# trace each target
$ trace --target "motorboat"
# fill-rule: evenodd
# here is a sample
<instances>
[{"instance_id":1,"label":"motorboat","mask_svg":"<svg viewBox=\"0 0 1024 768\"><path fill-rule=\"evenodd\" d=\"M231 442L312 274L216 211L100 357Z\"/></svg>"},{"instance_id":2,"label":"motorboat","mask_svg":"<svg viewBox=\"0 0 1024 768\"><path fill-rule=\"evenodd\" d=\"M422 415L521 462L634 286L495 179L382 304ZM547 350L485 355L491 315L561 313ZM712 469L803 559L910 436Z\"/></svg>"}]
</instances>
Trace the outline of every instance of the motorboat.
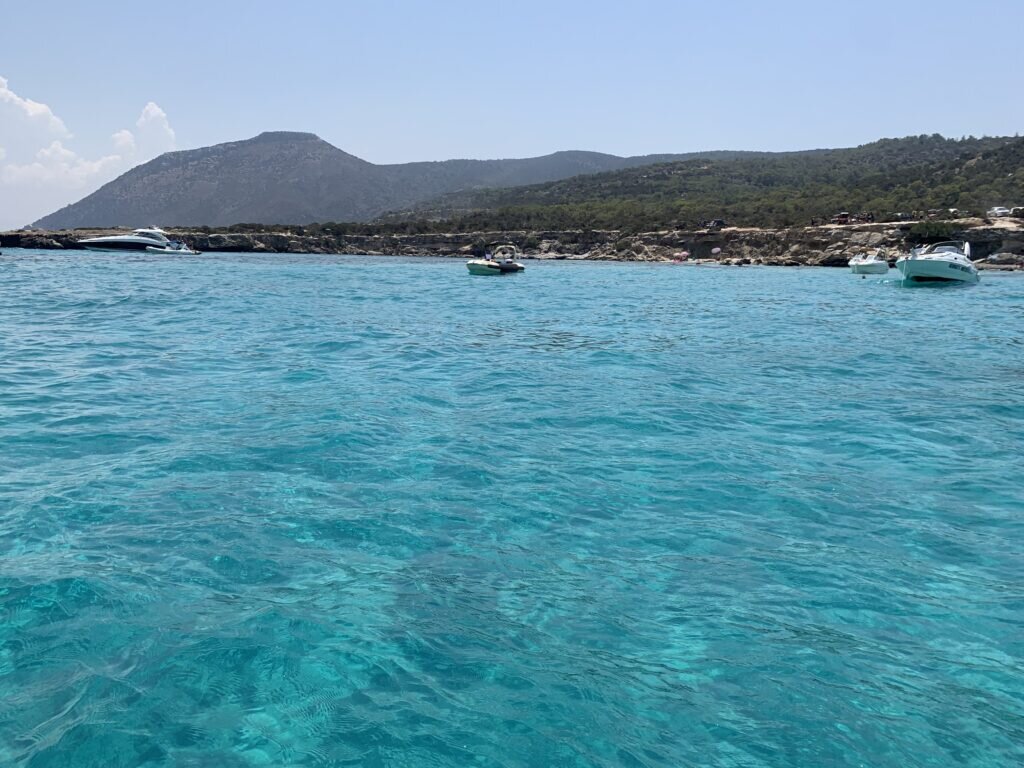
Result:
<instances>
[{"instance_id":1,"label":"motorboat","mask_svg":"<svg viewBox=\"0 0 1024 768\"><path fill-rule=\"evenodd\" d=\"M187 246L184 242L170 239L165 231L155 227L134 229L130 234L123 234L91 238L78 241L79 245L89 250L108 251L137 251L155 253L169 253L187 255L194 255L200 253Z\"/></svg>"},{"instance_id":2,"label":"motorboat","mask_svg":"<svg viewBox=\"0 0 1024 768\"><path fill-rule=\"evenodd\" d=\"M467 267L471 275L495 275L506 274L525 271L525 266L514 260L518 253L514 245L501 245L491 254L487 254L484 258L467 261Z\"/></svg>"},{"instance_id":3,"label":"motorboat","mask_svg":"<svg viewBox=\"0 0 1024 768\"><path fill-rule=\"evenodd\" d=\"M472 260L467 263L467 267L470 273L474 275L497 275L525 271L525 266L514 261L510 258L500 261L484 258L486 259Z\"/></svg>"},{"instance_id":4,"label":"motorboat","mask_svg":"<svg viewBox=\"0 0 1024 768\"><path fill-rule=\"evenodd\" d=\"M865 253L859 254L850 259L849 264L850 269L854 274L867 275L883 275L888 273L889 266L884 249L879 249L872 253Z\"/></svg>"},{"instance_id":5,"label":"motorboat","mask_svg":"<svg viewBox=\"0 0 1024 768\"><path fill-rule=\"evenodd\" d=\"M185 243L178 241L171 241L171 247L162 248L157 246L147 246L145 251L152 253L171 253L181 255L198 255L202 252L189 248Z\"/></svg>"},{"instance_id":6,"label":"motorboat","mask_svg":"<svg viewBox=\"0 0 1024 768\"><path fill-rule=\"evenodd\" d=\"M897 260L896 267L905 281L918 282L951 282L978 283L980 279L978 270L970 258L970 242L956 242L948 241L933 244L912 250L909 254Z\"/></svg>"}]
</instances>

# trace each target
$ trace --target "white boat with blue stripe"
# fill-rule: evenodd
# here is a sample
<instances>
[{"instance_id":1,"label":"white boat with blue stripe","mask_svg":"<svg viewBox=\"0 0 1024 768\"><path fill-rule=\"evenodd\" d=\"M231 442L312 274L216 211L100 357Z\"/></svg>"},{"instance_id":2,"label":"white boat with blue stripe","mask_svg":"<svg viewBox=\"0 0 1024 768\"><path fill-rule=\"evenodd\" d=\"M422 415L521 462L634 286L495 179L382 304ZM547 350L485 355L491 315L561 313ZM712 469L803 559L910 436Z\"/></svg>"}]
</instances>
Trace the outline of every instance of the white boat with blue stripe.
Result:
<instances>
[{"instance_id":1,"label":"white boat with blue stripe","mask_svg":"<svg viewBox=\"0 0 1024 768\"><path fill-rule=\"evenodd\" d=\"M936 243L925 247L912 250L910 254L897 260L896 267L906 282L948 282L979 283L980 276L977 268L970 259L970 242L950 242Z\"/></svg>"}]
</instances>

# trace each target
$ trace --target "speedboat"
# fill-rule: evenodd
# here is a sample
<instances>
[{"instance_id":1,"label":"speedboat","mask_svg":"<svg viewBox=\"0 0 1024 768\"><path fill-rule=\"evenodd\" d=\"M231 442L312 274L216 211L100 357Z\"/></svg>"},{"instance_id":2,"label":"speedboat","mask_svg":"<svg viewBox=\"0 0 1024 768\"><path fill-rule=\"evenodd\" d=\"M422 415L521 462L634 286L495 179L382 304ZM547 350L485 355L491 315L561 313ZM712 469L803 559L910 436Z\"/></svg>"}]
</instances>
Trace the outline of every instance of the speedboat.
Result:
<instances>
[{"instance_id":1,"label":"speedboat","mask_svg":"<svg viewBox=\"0 0 1024 768\"><path fill-rule=\"evenodd\" d=\"M470 273L474 275L497 275L524 271L525 267L521 264L514 261L510 258L499 261L492 259L485 258L485 259L472 260L467 262L467 267Z\"/></svg>"},{"instance_id":2,"label":"speedboat","mask_svg":"<svg viewBox=\"0 0 1024 768\"><path fill-rule=\"evenodd\" d=\"M867 275L883 275L888 272L889 266L885 253L883 249L879 249L872 253L867 253L859 254L850 259L849 264L850 269L854 274Z\"/></svg>"},{"instance_id":3,"label":"speedboat","mask_svg":"<svg viewBox=\"0 0 1024 768\"><path fill-rule=\"evenodd\" d=\"M518 254L514 245L503 245L496 248L493 254L488 254L482 259L471 260L467 262L467 267L471 275L497 275L525 271L524 265L515 261L514 257Z\"/></svg>"},{"instance_id":4,"label":"speedboat","mask_svg":"<svg viewBox=\"0 0 1024 768\"><path fill-rule=\"evenodd\" d=\"M980 279L979 272L970 258L970 242L949 242L938 243L912 250L908 255L897 260L896 267L905 281L918 282L953 282L978 283Z\"/></svg>"},{"instance_id":5,"label":"speedboat","mask_svg":"<svg viewBox=\"0 0 1024 768\"><path fill-rule=\"evenodd\" d=\"M184 242L178 241L170 241L170 246L163 248L156 246L147 246L146 251L153 253L170 253L182 255L198 255L202 252L189 248Z\"/></svg>"},{"instance_id":6,"label":"speedboat","mask_svg":"<svg viewBox=\"0 0 1024 768\"><path fill-rule=\"evenodd\" d=\"M188 255L194 255L200 252L191 249L183 242L169 239L166 232L156 227L135 229L131 234L125 234L91 238L78 241L78 244L89 250L110 251L138 251L156 253L170 253Z\"/></svg>"}]
</instances>

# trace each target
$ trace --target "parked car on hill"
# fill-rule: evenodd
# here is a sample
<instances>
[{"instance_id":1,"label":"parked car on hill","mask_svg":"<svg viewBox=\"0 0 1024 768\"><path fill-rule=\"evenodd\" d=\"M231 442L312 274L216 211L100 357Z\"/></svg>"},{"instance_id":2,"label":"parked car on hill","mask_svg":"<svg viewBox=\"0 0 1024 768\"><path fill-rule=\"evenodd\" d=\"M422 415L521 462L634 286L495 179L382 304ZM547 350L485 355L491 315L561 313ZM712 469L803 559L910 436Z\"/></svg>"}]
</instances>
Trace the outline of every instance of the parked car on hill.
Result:
<instances>
[{"instance_id":1,"label":"parked car on hill","mask_svg":"<svg viewBox=\"0 0 1024 768\"><path fill-rule=\"evenodd\" d=\"M1010 210L1005 207L993 207L987 211L987 215L989 218L993 218L1010 216L1011 214Z\"/></svg>"}]
</instances>

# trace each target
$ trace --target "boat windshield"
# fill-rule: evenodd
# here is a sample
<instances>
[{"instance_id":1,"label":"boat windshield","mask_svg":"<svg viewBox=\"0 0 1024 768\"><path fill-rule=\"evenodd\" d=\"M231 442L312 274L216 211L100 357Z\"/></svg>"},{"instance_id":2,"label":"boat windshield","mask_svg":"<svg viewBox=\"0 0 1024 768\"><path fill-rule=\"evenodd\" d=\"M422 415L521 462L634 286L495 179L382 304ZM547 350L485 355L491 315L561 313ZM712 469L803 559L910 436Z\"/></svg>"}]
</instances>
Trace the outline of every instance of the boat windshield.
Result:
<instances>
[{"instance_id":1,"label":"boat windshield","mask_svg":"<svg viewBox=\"0 0 1024 768\"><path fill-rule=\"evenodd\" d=\"M493 259L498 260L507 259L516 257L518 254L518 250L515 245L507 244L503 244L496 247L493 251Z\"/></svg>"},{"instance_id":2,"label":"boat windshield","mask_svg":"<svg viewBox=\"0 0 1024 768\"><path fill-rule=\"evenodd\" d=\"M941 243L937 243L927 248L926 253L955 253L962 254L963 251L960 243L954 242L943 242Z\"/></svg>"},{"instance_id":3,"label":"boat windshield","mask_svg":"<svg viewBox=\"0 0 1024 768\"><path fill-rule=\"evenodd\" d=\"M134 235L160 242L167 242L167 238L160 231L140 229L134 231Z\"/></svg>"}]
</instances>

